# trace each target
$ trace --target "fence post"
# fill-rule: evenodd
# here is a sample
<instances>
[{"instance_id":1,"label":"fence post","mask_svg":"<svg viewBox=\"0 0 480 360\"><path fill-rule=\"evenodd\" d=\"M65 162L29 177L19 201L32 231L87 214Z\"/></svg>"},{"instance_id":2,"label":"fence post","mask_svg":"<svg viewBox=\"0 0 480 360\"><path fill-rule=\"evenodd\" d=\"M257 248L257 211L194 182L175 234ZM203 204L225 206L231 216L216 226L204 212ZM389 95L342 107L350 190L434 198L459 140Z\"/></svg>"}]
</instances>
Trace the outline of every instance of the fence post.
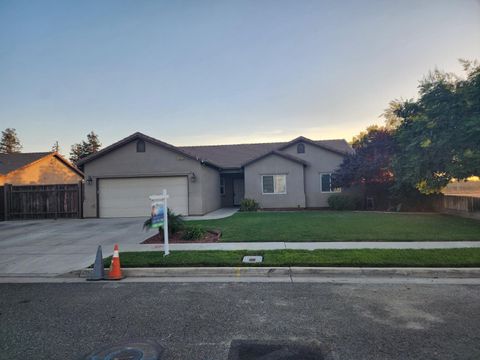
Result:
<instances>
[{"instance_id":1,"label":"fence post","mask_svg":"<svg viewBox=\"0 0 480 360\"><path fill-rule=\"evenodd\" d=\"M84 182L80 181L78 183L78 218L83 218L83 183Z\"/></svg>"},{"instance_id":2,"label":"fence post","mask_svg":"<svg viewBox=\"0 0 480 360\"><path fill-rule=\"evenodd\" d=\"M9 188L9 184L4 184L4 194L3 192L4 200L4 220L7 221L8 219L8 201L7 193Z\"/></svg>"},{"instance_id":3,"label":"fence post","mask_svg":"<svg viewBox=\"0 0 480 360\"><path fill-rule=\"evenodd\" d=\"M55 192L54 190L55 197L54 195L55 201L55 220L59 219L58 218L59 199L59 196L58 185L55 185Z\"/></svg>"}]
</instances>

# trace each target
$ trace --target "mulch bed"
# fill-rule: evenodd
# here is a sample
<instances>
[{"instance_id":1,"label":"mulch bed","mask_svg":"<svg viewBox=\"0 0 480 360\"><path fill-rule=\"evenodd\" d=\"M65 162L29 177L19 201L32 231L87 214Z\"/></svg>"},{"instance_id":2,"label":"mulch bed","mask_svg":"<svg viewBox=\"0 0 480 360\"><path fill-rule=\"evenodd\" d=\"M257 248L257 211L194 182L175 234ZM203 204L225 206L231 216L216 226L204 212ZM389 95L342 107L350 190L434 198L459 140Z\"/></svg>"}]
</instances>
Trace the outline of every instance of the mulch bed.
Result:
<instances>
[{"instance_id":1,"label":"mulch bed","mask_svg":"<svg viewBox=\"0 0 480 360\"><path fill-rule=\"evenodd\" d=\"M183 235L183 231L180 231L170 236L169 237L169 243L210 243L219 242L221 234L221 231L217 230L207 230L205 234L202 238L194 240L186 240L182 239ZM163 244L164 242L163 235L163 231L162 233L158 233L148 238L141 243L143 244Z\"/></svg>"}]
</instances>

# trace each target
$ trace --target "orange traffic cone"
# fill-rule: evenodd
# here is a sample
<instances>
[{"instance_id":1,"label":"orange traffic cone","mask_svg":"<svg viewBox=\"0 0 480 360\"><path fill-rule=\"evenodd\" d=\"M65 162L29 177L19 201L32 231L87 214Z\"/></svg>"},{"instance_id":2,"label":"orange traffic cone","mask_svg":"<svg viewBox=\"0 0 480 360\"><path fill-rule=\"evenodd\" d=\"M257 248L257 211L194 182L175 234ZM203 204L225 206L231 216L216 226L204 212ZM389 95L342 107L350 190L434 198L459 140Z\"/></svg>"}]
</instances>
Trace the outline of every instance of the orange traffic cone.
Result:
<instances>
[{"instance_id":1,"label":"orange traffic cone","mask_svg":"<svg viewBox=\"0 0 480 360\"><path fill-rule=\"evenodd\" d=\"M117 244L115 244L110 269L107 280L119 280L123 278L121 270L120 260L119 253L119 248Z\"/></svg>"}]
</instances>

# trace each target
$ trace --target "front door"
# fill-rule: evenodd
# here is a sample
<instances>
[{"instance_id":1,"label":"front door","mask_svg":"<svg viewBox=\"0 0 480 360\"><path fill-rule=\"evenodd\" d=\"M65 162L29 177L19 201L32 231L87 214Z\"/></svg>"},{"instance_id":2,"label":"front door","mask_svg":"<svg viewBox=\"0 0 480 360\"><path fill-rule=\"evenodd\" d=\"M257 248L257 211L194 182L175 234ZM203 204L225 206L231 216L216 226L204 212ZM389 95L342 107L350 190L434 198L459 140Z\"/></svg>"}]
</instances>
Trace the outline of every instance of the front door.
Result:
<instances>
[{"instance_id":1,"label":"front door","mask_svg":"<svg viewBox=\"0 0 480 360\"><path fill-rule=\"evenodd\" d=\"M244 197L244 179L240 178L234 178L233 181L233 201L234 205L240 205L240 204Z\"/></svg>"}]
</instances>

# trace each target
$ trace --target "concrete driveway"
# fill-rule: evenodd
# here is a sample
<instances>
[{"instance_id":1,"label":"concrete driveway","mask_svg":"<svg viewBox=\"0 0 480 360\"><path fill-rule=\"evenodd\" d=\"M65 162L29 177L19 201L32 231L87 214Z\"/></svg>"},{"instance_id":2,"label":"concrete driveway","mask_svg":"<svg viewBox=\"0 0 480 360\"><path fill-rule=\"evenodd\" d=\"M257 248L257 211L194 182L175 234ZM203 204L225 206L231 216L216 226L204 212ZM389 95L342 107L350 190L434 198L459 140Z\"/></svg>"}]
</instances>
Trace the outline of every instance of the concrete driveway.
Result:
<instances>
[{"instance_id":1,"label":"concrete driveway","mask_svg":"<svg viewBox=\"0 0 480 360\"><path fill-rule=\"evenodd\" d=\"M125 249L130 245L138 244L149 236L154 235L153 231L147 233L141 229L144 218L121 218L119 219L77 219L14 221L0 222L0 276L30 274L51 276L60 274L85 267L94 261L97 246L102 245L104 256L112 254L115 242L119 244L120 250Z\"/></svg>"}]
</instances>

